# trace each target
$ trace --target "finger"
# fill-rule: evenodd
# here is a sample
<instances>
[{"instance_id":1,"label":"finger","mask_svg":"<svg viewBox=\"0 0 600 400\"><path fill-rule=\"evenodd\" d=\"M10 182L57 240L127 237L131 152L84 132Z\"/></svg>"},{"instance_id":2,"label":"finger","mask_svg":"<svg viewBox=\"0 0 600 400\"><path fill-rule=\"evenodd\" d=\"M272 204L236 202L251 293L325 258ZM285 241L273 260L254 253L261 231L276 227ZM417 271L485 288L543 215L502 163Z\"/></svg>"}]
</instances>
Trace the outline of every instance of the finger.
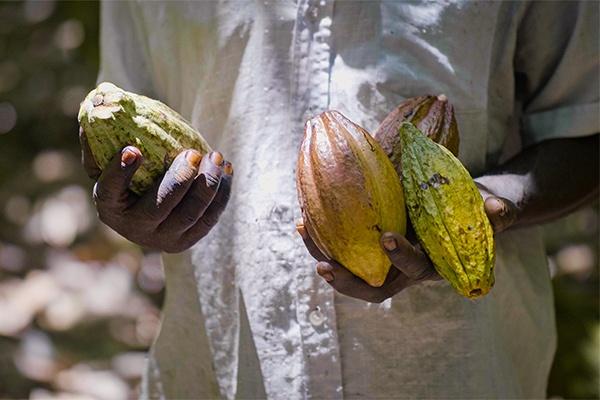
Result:
<instances>
[{"instance_id":1,"label":"finger","mask_svg":"<svg viewBox=\"0 0 600 400\"><path fill-rule=\"evenodd\" d=\"M312 256L319 261L316 268L318 274L330 285L337 291L348 296L361 299L369 302L378 303L388 298L402 290L408 285L409 279L402 273L394 268L391 268L382 287L373 287L369 285L340 264L334 261L330 261L318 248L308 233L310 226L306 219L296 222L296 229L302 238L307 249Z\"/></svg>"},{"instance_id":2,"label":"finger","mask_svg":"<svg viewBox=\"0 0 600 400\"><path fill-rule=\"evenodd\" d=\"M385 251L393 265L411 279L416 281L425 280L436 274L435 269L426 254L419 248L412 245L404 236L394 232L387 232L382 235L380 240L382 248Z\"/></svg>"},{"instance_id":3,"label":"finger","mask_svg":"<svg viewBox=\"0 0 600 400\"><path fill-rule=\"evenodd\" d=\"M82 164L86 172L89 177L95 180L100 176L101 172L100 168L96 164L94 157L89 146L89 144L83 128L80 127L79 131L79 135L80 145L82 153Z\"/></svg>"},{"instance_id":4,"label":"finger","mask_svg":"<svg viewBox=\"0 0 600 400\"><path fill-rule=\"evenodd\" d=\"M333 274L333 270L334 268L331 264L326 261L319 261L316 266L316 270L318 274L319 275L329 283L333 282L335 278Z\"/></svg>"},{"instance_id":5,"label":"finger","mask_svg":"<svg viewBox=\"0 0 600 400\"><path fill-rule=\"evenodd\" d=\"M372 287L339 264L331 261L319 261L316 266L317 272L330 285L336 290L341 293L353 297L372 302L378 302L388 297L385 289Z\"/></svg>"},{"instance_id":6,"label":"finger","mask_svg":"<svg viewBox=\"0 0 600 400\"><path fill-rule=\"evenodd\" d=\"M219 218L219 217L226 207L230 197L232 181L233 179L233 169L232 164L226 161L223 166L223 174L217 192L212 201L200 219L209 227L215 226Z\"/></svg>"},{"instance_id":7,"label":"finger","mask_svg":"<svg viewBox=\"0 0 600 400\"><path fill-rule=\"evenodd\" d=\"M221 168L224 161L222 155L218 152L212 152L207 156L203 157L198 170L198 175L185 195L159 227L159 231L168 231L185 232L196 223L205 212L213 200L218 190L223 172Z\"/></svg>"},{"instance_id":8,"label":"finger","mask_svg":"<svg viewBox=\"0 0 600 400\"><path fill-rule=\"evenodd\" d=\"M184 236L184 240L195 243L197 241L208 234L213 227L217 224L220 216L225 209L230 198L231 188L233 177L233 169L230 162L225 162L221 179L218 190L212 201L202 216L197 223L185 232Z\"/></svg>"},{"instance_id":9,"label":"finger","mask_svg":"<svg viewBox=\"0 0 600 400\"><path fill-rule=\"evenodd\" d=\"M134 174L141 164L142 160L142 154L138 149L132 146L127 146L118 154L114 157L100 176L94 187L94 200L100 212L103 210L122 211L126 209L131 203L133 195L129 190L129 185Z\"/></svg>"},{"instance_id":10,"label":"finger","mask_svg":"<svg viewBox=\"0 0 600 400\"><path fill-rule=\"evenodd\" d=\"M302 238L305 245L310 255L318 261L326 261L329 259L321 251L309 235L308 230L308 221L300 219L296 224L296 229Z\"/></svg>"},{"instance_id":11,"label":"finger","mask_svg":"<svg viewBox=\"0 0 600 400\"><path fill-rule=\"evenodd\" d=\"M391 269L384 283L381 287L373 287L369 285L364 281L336 262L330 261L328 262L322 261L316 264L317 273L330 285L339 292L348 296L361 299L369 302L378 303L392 296L408 286L409 280L403 273L395 269Z\"/></svg>"},{"instance_id":12,"label":"finger","mask_svg":"<svg viewBox=\"0 0 600 400\"><path fill-rule=\"evenodd\" d=\"M485 211L491 223L495 233L499 233L507 229L516 221L517 213L517 206L509 200L492 195L486 198L484 205Z\"/></svg>"},{"instance_id":13,"label":"finger","mask_svg":"<svg viewBox=\"0 0 600 400\"><path fill-rule=\"evenodd\" d=\"M202 156L197 150L189 149L179 153L161 180L154 185L153 188L143 195L141 199L132 207L127 211L132 215L142 219L148 222L154 222L156 227L168 217L171 212L178 204L191 187L198 174L200 163L201 165Z\"/></svg>"}]
</instances>

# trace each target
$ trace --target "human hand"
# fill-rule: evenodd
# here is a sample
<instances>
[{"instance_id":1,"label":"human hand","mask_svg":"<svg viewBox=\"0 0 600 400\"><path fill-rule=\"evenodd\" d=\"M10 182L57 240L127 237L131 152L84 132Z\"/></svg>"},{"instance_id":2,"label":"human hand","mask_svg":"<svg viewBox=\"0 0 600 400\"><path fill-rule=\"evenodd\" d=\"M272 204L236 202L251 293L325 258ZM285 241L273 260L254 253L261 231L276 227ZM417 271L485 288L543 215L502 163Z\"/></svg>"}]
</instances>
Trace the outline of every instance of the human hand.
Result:
<instances>
[{"instance_id":1,"label":"human hand","mask_svg":"<svg viewBox=\"0 0 600 400\"><path fill-rule=\"evenodd\" d=\"M431 280L438 280L442 279L435 270L433 265L412 234L408 236L411 240L401 234L393 232L386 232L381 236L380 245L390 259L391 267L384 283L381 287L372 287L340 264L333 260L329 260L318 248L308 233L307 221L297 223L296 227L309 253L317 260L316 271L327 283L339 292L348 296L374 303L379 303L408 287L420 282Z\"/></svg>"},{"instance_id":2,"label":"human hand","mask_svg":"<svg viewBox=\"0 0 600 400\"><path fill-rule=\"evenodd\" d=\"M318 262L316 266L317 273L331 286L339 292L348 296L374 303L379 303L408 287L423 281L442 279L435 269L428 256L417 242L411 226L406 237L395 232L386 232L381 236L380 244L390 259L391 267L384 283L381 287L372 287L335 261L329 260L318 248L309 235L306 226L306 220L297 224L297 231L301 236L308 251ZM517 208L511 201L495 195L484 186L477 183L484 202L485 211L491 223L495 233L499 233L512 225L516 218Z\"/></svg>"},{"instance_id":3,"label":"human hand","mask_svg":"<svg viewBox=\"0 0 600 400\"><path fill-rule=\"evenodd\" d=\"M203 157L200 153L192 149L182 151L175 159L164 175L152 188L139 197L128 189L131 179L143 161L143 155L135 146L127 146L118 152L103 172L98 168L88 145L85 133L80 129L80 142L82 150L82 163L88 175L96 181L93 192L93 196L100 220L129 240L139 245L172 253L186 250L206 235L217 222L229 199L233 170L231 163L225 161L219 152L213 152Z\"/></svg>"}]
</instances>

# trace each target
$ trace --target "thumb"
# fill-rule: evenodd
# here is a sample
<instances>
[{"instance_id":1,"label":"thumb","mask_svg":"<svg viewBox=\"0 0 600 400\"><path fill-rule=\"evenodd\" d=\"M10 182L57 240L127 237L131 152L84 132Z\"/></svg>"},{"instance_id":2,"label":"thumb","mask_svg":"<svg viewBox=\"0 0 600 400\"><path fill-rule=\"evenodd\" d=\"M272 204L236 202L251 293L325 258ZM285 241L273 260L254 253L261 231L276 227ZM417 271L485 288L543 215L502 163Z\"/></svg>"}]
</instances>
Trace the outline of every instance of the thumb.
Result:
<instances>
[{"instance_id":1,"label":"thumb","mask_svg":"<svg viewBox=\"0 0 600 400\"><path fill-rule=\"evenodd\" d=\"M509 200L492 195L485 199L484 206L485 211L491 223L495 233L499 233L507 229L515 223L517 215L517 208L515 204Z\"/></svg>"},{"instance_id":2,"label":"thumb","mask_svg":"<svg viewBox=\"0 0 600 400\"><path fill-rule=\"evenodd\" d=\"M100 176L94 187L94 191L93 196L97 206L102 208L123 209L128 205L129 193L128 188L134 174L140 166L142 162L142 154L138 148L131 146L127 146L119 153L117 153Z\"/></svg>"},{"instance_id":3,"label":"thumb","mask_svg":"<svg viewBox=\"0 0 600 400\"><path fill-rule=\"evenodd\" d=\"M437 274L433 265L425 253L418 247L412 245L403 235L393 232L387 232L382 235L380 240L382 247L388 256L393 265L412 280L418 281L431 279Z\"/></svg>"}]
</instances>

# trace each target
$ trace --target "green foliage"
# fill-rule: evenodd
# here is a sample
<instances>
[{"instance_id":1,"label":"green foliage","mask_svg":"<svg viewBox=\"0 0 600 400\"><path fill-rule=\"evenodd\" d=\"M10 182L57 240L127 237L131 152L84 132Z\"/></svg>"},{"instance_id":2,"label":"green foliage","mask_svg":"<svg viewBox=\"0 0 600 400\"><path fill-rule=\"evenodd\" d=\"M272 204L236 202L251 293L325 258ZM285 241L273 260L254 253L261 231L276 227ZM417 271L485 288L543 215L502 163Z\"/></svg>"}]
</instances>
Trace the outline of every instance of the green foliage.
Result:
<instances>
[{"instance_id":1,"label":"green foliage","mask_svg":"<svg viewBox=\"0 0 600 400\"><path fill-rule=\"evenodd\" d=\"M16 125L7 132L0 127L0 184L0 206L13 193L21 193L33 200L53 188L41 181L33 169L32 161L43 150L60 149L77 161L79 157L76 116L79 103L85 94L95 82L98 66L98 2L39 2L0 2L0 105L0 114L4 115L1 110L11 108L16 115ZM10 220L0 219L0 237L18 238L13 235L15 227ZM82 172L77 167L61 182L54 182L62 185L67 181L85 182Z\"/></svg>"},{"instance_id":2,"label":"green foliage","mask_svg":"<svg viewBox=\"0 0 600 400\"><path fill-rule=\"evenodd\" d=\"M57 380L58 374L77 365L92 366L100 371L112 371L111 363L118 355L147 349L157 324L158 306L162 300L162 282L155 280L160 267L153 261L151 274L143 271L142 259L149 260L141 251L107 230L98 222L91 200L92 182L81 167L77 117L80 102L96 83L99 61L99 5L97 1L43 1L0 2L0 398L27 398L35 388L64 393L70 389ZM113 372L113 383L127 381L133 398L137 380ZM114 300L113 282L122 287L121 300ZM89 296L91 289L97 289L103 278L108 288ZM83 279L69 283L69 274L76 274ZM71 327L64 317L69 315L77 320ZM144 293L143 283L153 285L150 293ZM19 298L19 307L11 307L11 298ZM70 262L73 269L65 272L59 269ZM42 286L32 285L41 275ZM126 310L133 299L135 309ZM39 298L47 298L39 308ZM90 304L97 309L90 312Z\"/></svg>"}]
</instances>

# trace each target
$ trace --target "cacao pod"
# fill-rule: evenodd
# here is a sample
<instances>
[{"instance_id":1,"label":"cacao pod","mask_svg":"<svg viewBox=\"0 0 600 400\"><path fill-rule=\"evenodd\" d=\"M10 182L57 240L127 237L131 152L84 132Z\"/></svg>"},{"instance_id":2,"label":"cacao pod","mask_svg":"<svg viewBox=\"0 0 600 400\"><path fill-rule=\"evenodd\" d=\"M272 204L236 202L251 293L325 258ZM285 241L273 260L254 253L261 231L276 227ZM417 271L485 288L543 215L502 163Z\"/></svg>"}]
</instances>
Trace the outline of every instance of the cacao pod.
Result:
<instances>
[{"instance_id":1,"label":"cacao pod","mask_svg":"<svg viewBox=\"0 0 600 400\"><path fill-rule=\"evenodd\" d=\"M324 255L340 263L371 286L377 287L383 285L391 264L390 260L380 246L380 235L388 230L405 234L406 224L405 206L400 180L391 163L379 145L368 132L336 111L327 111L307 122L297 164L297 187L299 200L308 233Z\"/></svg>"},{"instance_id":2,"label":"cacao pod","mask_svg":"<svg viewBox=\"0 0 600 400\"><path fill-rule=\"evenodd\" d=\"M143 153L143 162L134 175L130 187L133 192L140 194L147 190L159 176L163 174L170 163L183 149L192 148L206 155L210 150L210 146L194 128L176 112L161 102L147 97L126 91L109 82L103 82L89 93L81 104L78 116L79 122L85 133L91 152L98 167L103 170L116 153L129 144L135 146Z\"/></svg>"},{"instance_id":3,"label":"cacao pod","mask_svg":"<svg viewBox=\"0 0 600 400\"><path fill-rule=\"evenodd\" d=\"M387 115L373 135L382 147L396 168L396 171L400 174L401 157L400 140L398 130L402 122L410 122L418 128L421 132L434 141L444 146L457 156L459 149L459 133L453 107L444 95L435 96L427 95L407 99Z\"/></svg>"},{"instance_id":4,"label":"cacao pod","mask_svg":"<svg viewBox=\"0 0 600 400\"><path fill-rule=\"evenodd\" d=\"M454 288L465 297L472 298L482 296L488 293L494 283L494 267L495 255L493 231L484 209L484 202L471 176L458 159L448 150L425 136L412 123L404 122L400 127L402 173L401 178L410 220L420 243L430 258L439 274L451 283Z\"/></svg>"}]
</instances>

